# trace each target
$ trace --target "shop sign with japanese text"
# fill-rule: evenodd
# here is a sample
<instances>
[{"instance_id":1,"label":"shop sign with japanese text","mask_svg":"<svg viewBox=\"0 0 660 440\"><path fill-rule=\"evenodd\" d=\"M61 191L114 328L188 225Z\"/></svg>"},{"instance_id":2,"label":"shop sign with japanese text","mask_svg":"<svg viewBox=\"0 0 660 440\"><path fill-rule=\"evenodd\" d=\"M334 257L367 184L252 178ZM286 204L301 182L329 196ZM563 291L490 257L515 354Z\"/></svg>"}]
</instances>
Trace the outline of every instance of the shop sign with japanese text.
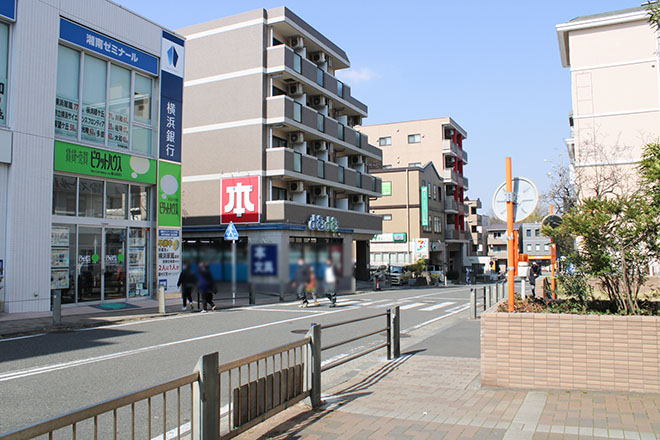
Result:
<instances>
[{"instance_id":1,"label":"shop sign with japanese text","mask_svg":"<svg viewBox=\"0 0 660 440\"><path fill-rule=\"evenodd\" d=\"M178 290L177 283L181 268L181 251L182 245L180 229L158 229L158 230L157 254L158 274L158 285L164 287L165 292L174 292Z\"/></svg>"},{"instance_id":2,"label":"shop sign with japanese text","mask_svg":"<svg viewBox=\"0 0 660 440\"><path fill-rule=\"evenodd\" d=\"M221 219L222 224L233 222L237 224L242 223L258 223L260 220L260 205L261 201L260 192L260 176L244 176L246 177L227 178L221 179L221 193L220 197Z\"/></svg>"},{"instance_id":3,"label":"shop sign with japanese text","mask_svg":"<svg viewBox=\"0 0 660 440\"><path fill-rule=\"evenodd\" d=\"M157 76L158 74L158 58L152 55L92 30L74 23L61 17L60 19L60 39L66 41L82 48L102 55Z\"/></svg>"},{"instance_id":4,"label":"shop sign with japanese text","mask_svg":"<svg viewBox=\"0 0 660 440\"><path fill-rule=\"evenodd\" d=\"M161 43L161 82L159 158L180 163L181 159L182 115L183 76L184 70L184 41L168 32L163 31Z\"/></svg>"},{"instance_id":5,"label":"shop sign with japanese text","mask_svg":"<svg viewBox=\"0 0 660 440\"><path fill-rule=\"evenodd\" d=\"M259 244L251 246L251 275L256 276L277 276L277 244Z\"/></svg>"},{"instance_id":6,"label":"shop sign with japanese text","mask_svg":"<svg viewBox=\"0 0 660 440\"><path fill-rule=\"evenodd\" d=\"M315 231L337 232L339 228L339 222L335 217L329 216L324 217L317 214L312 214L308 220L307 225L308 229Z\"/></svg>"},{"instance_id":7,"label":"shop sign with japanese text","mask_svg":"<svg viewBox=\"0 0 660 440\"><path fill-rule=\"evenodd\" d=\"M158 197L157 203L158 209L158 226L181 227L181 165L162 161L159 161L159 174Z\"/></svg>"},{"instance_id":8,"label":"shop sign with japanese text","mask_svg":"<svg viewBox=\"0 0 660 440\"><path fill-rule=\"evenodd\" d=\"M98 149L64 142L56 140L55 145L54 170L101 177L105 177L151 184L155 184L157 179L156 172L156 161L154 160L113 151Z\"/></svg>"}]
</instances>

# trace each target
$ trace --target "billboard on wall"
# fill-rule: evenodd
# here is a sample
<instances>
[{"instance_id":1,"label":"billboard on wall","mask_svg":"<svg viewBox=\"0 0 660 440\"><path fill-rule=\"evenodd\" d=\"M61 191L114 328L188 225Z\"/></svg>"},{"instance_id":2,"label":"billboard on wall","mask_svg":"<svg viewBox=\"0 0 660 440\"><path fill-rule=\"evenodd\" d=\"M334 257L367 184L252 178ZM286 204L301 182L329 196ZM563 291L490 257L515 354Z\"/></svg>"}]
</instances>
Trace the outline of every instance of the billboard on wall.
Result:
<instances>
[{"instance_id":1,"label":"billboard on wall","mask_svg":"<svg viewBox=\"0 0 660 440\"><path fill-rule=\"evenodd\" d=\"M415 241L414 255L415 261L422 258L429 259L429 238L417 238Z\"/></svg>"},{"instance_id":2,"label":"billboard on wall","mask_svg":"<svg viewBox=\"0 0 660 440\"><path fill-rule=\"evenodd\" d=\"M182 245L180 229L162 229L158 228L157 252L158 280L159 287L164 287L166 293L178 291L177 283L179 275L181 271L181 251Z\"/></svg>"},{"instance_id":3,"label":"billboard on wall","mask_svg":"<svg viewBox=\"0 0 660 440\"><path fill-rule=\"evenodd\" d=\"M425 227L429 226L428 203L428 186L422 186L421 189L421 225Z\"/></svg>"},{"instance_id":4,"label":"billboard on wall","mask_svg":"<svg viewBox=\"0 0 660 440\"><path fill-rule=\"evenodd\" d=\"M158 212L158 226L181 227L181 165L174 163L159 161L158 202L157 200Z\"/></svg>"},{"instance_id":5,"label":"billboard on wall","mask_svg":"<svg viewBox=\"0 0 660 440\"><path fill-rule=\"evenodd\" d=\"M221 210L221 223L226 224L232 222L237 224L244 223L259 223L260 219L260 208L261 197L260 176L243 176L245 177L225 178L221 180L220 208Z\"/></svg>"}]
</instances>

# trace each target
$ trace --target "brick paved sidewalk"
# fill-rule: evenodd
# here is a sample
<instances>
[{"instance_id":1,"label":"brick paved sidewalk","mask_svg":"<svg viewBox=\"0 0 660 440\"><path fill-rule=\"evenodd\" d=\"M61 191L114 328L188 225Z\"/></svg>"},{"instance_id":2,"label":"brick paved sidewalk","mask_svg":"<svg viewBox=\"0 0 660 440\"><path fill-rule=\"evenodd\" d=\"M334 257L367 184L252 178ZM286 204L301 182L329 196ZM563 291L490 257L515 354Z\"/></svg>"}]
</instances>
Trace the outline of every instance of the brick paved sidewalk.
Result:
<instances>
[{"instance_id":1,"label":"brick paved sidewalk","mask_svg":"<svg viewBox=\"0 0 660 440\"><path fill-rule=\"evenodd\" d=\"M488 439L524 440L569 439L660 439L660 394L637 394L567 391L532 391L505 389L481 388L479 379L480 359L430 356L419 351L365 372L333 390L324 398L326 405L316 412L308 407L290 420L274 418L267 422L268 433L249 431L238 438L329 440L334 439Z\"/></svg>"}]
</instances>

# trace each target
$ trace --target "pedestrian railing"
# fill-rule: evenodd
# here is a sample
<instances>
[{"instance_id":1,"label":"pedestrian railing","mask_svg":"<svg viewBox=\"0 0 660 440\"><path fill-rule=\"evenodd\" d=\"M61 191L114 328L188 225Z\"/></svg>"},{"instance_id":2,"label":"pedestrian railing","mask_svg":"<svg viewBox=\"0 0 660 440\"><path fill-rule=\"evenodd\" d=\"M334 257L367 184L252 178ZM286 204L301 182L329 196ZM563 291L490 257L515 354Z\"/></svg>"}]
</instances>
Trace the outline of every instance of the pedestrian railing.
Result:
<instances>
[{"instance_id":1,"label":"pedestrian railing","mask_svg":"<svg viewBox=\"0 0 660 440\"><path fill-rule=\"evenodd\" d=\"M306 337L301 340L220 365L217 351L200 357L193 373L173 380L85 407L75 411L0 435L0 440L12 440L40 438L57 439L62 438L79 439L125 439L146 438L150 440L157 436L162 439L183 438L210 440L232 438L281 411L309 397L314 407L321 405L321 373L385 347L388 359L400 357L400 313L398 307L378 314L325 325L313 324ZM386 327L322 347L321 342L321 330L341 326L386 316ZM387 340L360 352L322 366L321 352L376 335L386 331Z\"/></svg>"},{"instance_id":2,"label":"pedestrian railing","mask_svg":"<svg viewBox=\"0 0 660 440\"><path fill-rule=\"evenodd\" d=\"M475 287L470 289L470 314L471 318L476 319L479 317L480 313L486 310L506 296L506 292L507 282L496 282L498 283L486 285L481 287Z\"/></svg>"}]
</instances>

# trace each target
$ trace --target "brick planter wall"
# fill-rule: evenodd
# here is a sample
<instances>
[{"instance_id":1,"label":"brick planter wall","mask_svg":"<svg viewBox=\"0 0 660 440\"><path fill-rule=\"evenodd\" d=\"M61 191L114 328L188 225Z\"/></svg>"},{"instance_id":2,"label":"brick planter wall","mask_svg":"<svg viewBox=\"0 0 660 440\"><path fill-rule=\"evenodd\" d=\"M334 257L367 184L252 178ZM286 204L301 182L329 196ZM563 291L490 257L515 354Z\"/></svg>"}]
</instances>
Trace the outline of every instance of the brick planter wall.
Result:
<instances>
[{"instance_id":1,"label":"brick planter wall","mask_svg":"<svg viewBox=\"0 0 660 440\"><path fill-rule=\"evenodd\" d=\"M481 385L519 388L605 390L660 393L660 317L584 315L532 313L500 313L493 307L481 315Z\"/></svg>"}]
</instances>

